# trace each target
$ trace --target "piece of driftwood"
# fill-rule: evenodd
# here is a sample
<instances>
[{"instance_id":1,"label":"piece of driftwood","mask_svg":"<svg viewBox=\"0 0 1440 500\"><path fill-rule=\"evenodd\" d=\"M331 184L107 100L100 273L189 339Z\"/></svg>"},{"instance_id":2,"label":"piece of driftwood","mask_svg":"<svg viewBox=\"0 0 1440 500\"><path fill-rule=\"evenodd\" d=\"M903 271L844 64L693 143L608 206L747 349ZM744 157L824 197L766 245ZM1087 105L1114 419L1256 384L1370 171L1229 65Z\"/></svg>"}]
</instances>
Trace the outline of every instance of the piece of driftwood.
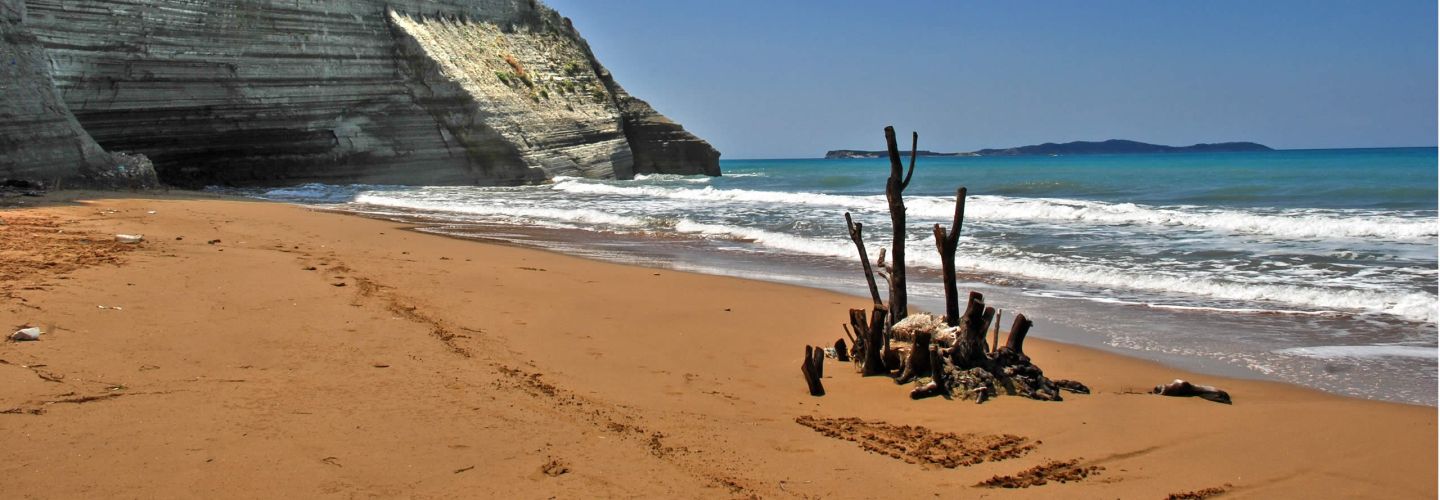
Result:
<instances>
[{"instance_id":1,"label":"piece of driftwood","mask_svg":"<svg viewBox=\"0 0 1440 500\"><path fill-rule=\"evenodd\" d=\"M850 362L850 359L845 341L842 337L842 339L837 339L834 346L837 361L844 362Z\"/></svg>"},{"instance_id":2,"label":"piece of driftwood","mask_svg":"<svg viewBox=\"0 0 1440 500\"><path fill-rule=\"evenodd\" d=\"M806 345L805 357L802 361L801 369L808 386L810 394L817 397L825 395L825 391L821 379L819 372L820 368L816 365L812 346Z\"/></svg>"},{"instance_id":3,"label":"piece of driftwood","mask_svg":"<svg viewBox=\"0 0 1440 500\"><path fill-rule=\"evenodd\" d=\"M886 187L886 197L892 224L892 242L891 259L893 267L890 271L890 290L889 313L891 324L903 320L908 313L908 299L906 289L905 249L906 237L906 212L903 199L903 192L908 186L913 176L918 145L918 133L912 133L912 151L908 173L904 170L893 127L886 126L885 133L891 168Z\"/></svg>"},{"instance_id":4,"label":"piece of driftwood","mask_svg":"<svg viewBox=\"0 0 1440 500\"><path fill-rule=\"evenodd\" d=\"M994 321L994 328L992 338L989 349L992 352L999 349L999 334L1003 316L1003 310L997 309Z\"/></svg>"},{"instance_id":5,"label":"piece of driftwood","mask_svg":"<svg viewBox=\"0 0 1440 500\"><path fill-rule=\"evenodd\" d=\"M1005 348L1010 350L1017 354L1024 355L1023 342L1034 323L1022 314L1017 314L1008 336Z\"/></svg>"},{"instance_id":6,"label":"piece of driftwood","mask_svg":"<svg viewBox=\"0 0 1440 500\"><path fill-rule=\"evenodd\" d=\"M1233 404L1228 393L1213 386L1195 385L1185 380L1177 379L1170 383L1156 386L1152 392L1159 395L1182 397L1199 397L1207 400L1225 404Z\"/></svg>"},{"instance_id":7,"label":"piece of driftwood","mask_svg":"<svg viewBox=\"0 0 1440 500\"><path fill-rule=\"evenodd\" d=\"M912 134L912 154L908 172L901 161L893 126L885 129L891 169L886 186L886 197L892 224L892 247L881 247L872 266L864 245L863 226L846 213L847 231L858 252L874 308L868 315L864 309L851 309L849 325L842 325L851 341L849 358L865 376L898 373L896 383L914 383L910 396L913 400L935 396L983 401L1003 393L1048 401L1059 401L1061 391L1088 394L1090 389L1077 381L1048 379L1023 351L1024 341L1033 323L1022 314L1017 314L1004 346L1000 345L1001 310L986 305L983 293L970 291L963 312L959 304L958 280L955 260L963 224L968 190L963 187L957 188L954 215L949 229L937 223L932 229L941 258L946 310L943 320L927 314L908 315L905 260L905 207L902 195L913 177L919 134ZM886 281L889 300L882 300L877 280ZM836 342L837 354L846 352L844 338ZM820 373L817 366L806 373ZM993 336L987 341L993 325Z\"/></svg>"},{"instance_id":8,"label":"piece of driftwood","mask_svg":"<svg viewBox=\"0 0 1440 500\"><path fill-rule=\"evenodd\" d=\"M862 309L850 309L851 328L856 332L855 347L853 361L859 365L863 375L867 376L888 374L890 370L887 366L885 355L885 344L884 333L886 329L885 318L888 312L883 308L878 307L873 310L867 321L866 312Z\"/></svg>"},{"instance_id":9,"label":"piece of driftwood","mask_svg":"<svg viewBox=\"0 0 1440 500\"><path fill-rule=\"evenodd\" d=\"M946 230L941 224L935 224L933 229L938 251L941 257L942 269L946 308L946 322L948 326L959 326L960 313L955 258L963 222L967 188L961 187L957 190L956 201L956 207L950 230Z\"/></svg>"},{"instance_id":10,"label":"piece of driftwood","mask_svg":"<svg viewBox=\"0 0 1440 500\"><path fill-rule=\"evenodd\" d=\"M844 216L847 226L848 232L852 241L856 246L861 263L863 272L875 307L880 308L885 307L880 295L874 275L868 258L863 239L863 224L854 222L849 212L845 212Z\"/></svg>"},{"instance_id":11,"label":"piece of driftwood","mask_svg":"<svg viewBox=\"0 0 1440 500\"><path fill-rule=\"evenodd\" d=\"M977 331L978 344L981 349L987 352L990 350L986 343L985 338L986 333L990 328L991 323L993 322L997 313L997 308L986 306L982 314L979 323L979 327Z\"/></svg>"},{"instance_id":12,"label":"piece of driftwood","mask_svg":"<svg viewBox=\"0 0 1440 500\"><path fill-rule=\"evenodd\" d=\"M984 365L987 349L985 339L985 322L984 318L986 307L982 293L973 291L969 293L966 310L960 316L960 331L950 355L957 365L969 367ZM993 318L993 309L990 314Z\"/></svg>"},{"instance_id":13,"label":"piece of driftwood","mask_svg":"<svg viewBox=\"0 0 1440 500\"><path fill-rule=\"evenodd\" d=\"M915 334L910 352L906 358L902 372L896 380L897 384L909 383L917 377L931 374L930 351L932 333L927 331L920 331Z\"/></svg>"}]
</instances>

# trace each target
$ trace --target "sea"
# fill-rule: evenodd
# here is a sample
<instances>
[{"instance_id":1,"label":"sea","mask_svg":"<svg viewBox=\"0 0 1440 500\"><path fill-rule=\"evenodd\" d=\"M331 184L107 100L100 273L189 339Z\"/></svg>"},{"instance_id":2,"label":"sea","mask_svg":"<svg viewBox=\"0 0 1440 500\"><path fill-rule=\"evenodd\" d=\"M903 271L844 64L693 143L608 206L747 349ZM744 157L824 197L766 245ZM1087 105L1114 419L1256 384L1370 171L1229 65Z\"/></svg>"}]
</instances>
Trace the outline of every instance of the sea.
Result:
<instances>
[{"instance_id":1,"label":"sea","mask_svg":"<svg viewBox=\"0 0 1440 500\"><path fill-rule=\"evenodd\" d=\"M1437 402L1437 156L1435 147L1033 157L920 157L905 195L908 217L906 241L912 307L943 312L943 292L932 226L951 223L957 187L969 189L957 260L961 289L980 291L1008 322L1018 312L1036 321L1031 335L1144 358L1200 373L1282 381L1350 396L1434 406ZM862 224L870 256L892 243L884 186L890 170L887 159L723 160L721 177L650 175L619 181L560 177L547 184L521 187L418 187L367 185L314 185L241 191L245 195L416 223L428 232L534 247L603 260L801 285L853 294L856 308L868 304L868 291L843 218L847 212ZM842 337L838 317L833 328L814 331L815 343Z\"/></svg>"}]
</instances>

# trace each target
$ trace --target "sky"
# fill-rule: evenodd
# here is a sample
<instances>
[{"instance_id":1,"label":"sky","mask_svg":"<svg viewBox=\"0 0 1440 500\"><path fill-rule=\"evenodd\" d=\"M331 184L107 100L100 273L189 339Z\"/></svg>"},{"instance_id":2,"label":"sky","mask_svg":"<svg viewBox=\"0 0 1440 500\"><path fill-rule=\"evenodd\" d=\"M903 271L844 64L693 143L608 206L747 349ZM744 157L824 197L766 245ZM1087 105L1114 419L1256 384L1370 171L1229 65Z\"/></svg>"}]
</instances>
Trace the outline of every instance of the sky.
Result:
<instances>
[{"instance_id":1,"label":"sky","mask_svg":"<svg viewBox=\"0 0 1440 500\"><path fill-rule=\"evenodd\" d=\"M1362 147L1435 146L1437 141L1437 2L1433 0L1380 1L1282 0L1133 1L743 0L543 0L573 21L598 57L626 89L714 145L727 159L817 157L832 149L884 149L883 126L894 125L902 135L918 130L921 150L956 151L1078 140L1128 139L1171 145L1250 140L1281 149Z\"/></svg>"}]
</instances>

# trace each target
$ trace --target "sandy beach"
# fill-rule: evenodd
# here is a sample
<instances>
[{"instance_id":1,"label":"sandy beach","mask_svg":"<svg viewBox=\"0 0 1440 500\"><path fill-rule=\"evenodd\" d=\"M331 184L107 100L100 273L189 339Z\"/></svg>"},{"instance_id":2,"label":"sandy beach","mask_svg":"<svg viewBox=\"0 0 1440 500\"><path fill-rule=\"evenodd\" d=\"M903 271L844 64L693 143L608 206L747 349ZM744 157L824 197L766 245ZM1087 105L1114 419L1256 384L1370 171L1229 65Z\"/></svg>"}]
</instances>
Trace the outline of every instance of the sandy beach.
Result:
<instances>
[{"instance_id":1,"label":"sandy beach","mask_svg":"<svg viewBox=\"0 0 1440 500\"><path fill-rule=\"evenodd\" d=\"M1095 392L1049 403L1004 396L984 404L936 399L913 401L887 377L861 378L848 363L826 362L824 398L809 397L798 368L805 344L833 344L848 309L865 306L866 299L785 285L611 264L545 252L419 233L397 223L270 203L189 194L129 197L91 193L59 193L33 207L0 208L0 327L45 327L38 342L0 342L0 496L13 498L344 497L789 497L854 498L985 497L1159 498L1180 494L1222 494L1226 498L1434 498L1436 494L1436 408L1347 398L1277 383L1199 375L1144 361L1032 338L1026 349L1049 376L1083 381ZM1234 396L1234 405L1148 395L1150 387L1178 378L1218 386ZM1024 488L986 488L978 484L1055 462L1085 473ZM119 233L145 235L138 246L113 242Z\"/></svg>"}]
</instances>

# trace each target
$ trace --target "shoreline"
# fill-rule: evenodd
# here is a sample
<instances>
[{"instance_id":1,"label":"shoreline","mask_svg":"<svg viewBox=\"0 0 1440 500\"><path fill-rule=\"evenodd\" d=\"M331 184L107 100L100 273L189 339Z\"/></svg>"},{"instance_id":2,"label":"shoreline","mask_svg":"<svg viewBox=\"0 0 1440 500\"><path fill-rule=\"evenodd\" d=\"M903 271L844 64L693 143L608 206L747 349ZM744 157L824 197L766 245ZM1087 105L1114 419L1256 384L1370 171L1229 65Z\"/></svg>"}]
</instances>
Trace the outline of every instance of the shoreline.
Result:
<instances>
[{"instance_id":1,"label":"shoreline","mask_svg":"<svg viewBox=\"0 0 1440 500\"><path fill-rule=\"evenodd\" d=\"M38 214L54 218L59 229L99 235L144 231L148 242L116 255L125 263L85 266L63 274L38 274L12 293L26 300L0 311L10 324L60 318L55 334L36 343L0 343L0 376L20 382L0 391L0 407L44 409L42 414L0 414L0 433L18 445L6 451L0 486L17 493L187 495L412 495L527 491L538 495L851 496L950 494L1013 496L1151 496L1222 487L1239 496L1374 495L1435 496L1435 408L1352 398L1289 384L1198 375L1132 357L1035 338L1026 345L1049 375L1085 381L1096 393L1049 404L1005 396L981 405L933 400L911 401L889 380L862 377L833 360L826 365L826 398L809 398L796 368L802 345L834 342L846 309L864 302L844 294L792 285L623 265L553 252L426 233L399 223L272 202L198 194L150 197L65 193L90 200L77 205L0 210L0 221ZM1016 434L1039 443L1024 457L950 469L909 464L815 432L792 421L804 415L915 425L938 432ZM1105 468L1092 479L1016 490L978 489L974 483L1067 458ZM1236 405L1136 394L1177 377L1219 386L1234 395ZM66 392L103 399L65 405ZM879 481L852 481L862 469Z\"/></svg>"},{"instance_id":2,"label":"shoreline","mask_svg":"<svg viewBox=\"0 0 1440 500\"><path fill-rule=\"evenodd\" d=\"M696 247L661 250L637 244L623 236L610 236L582 229L530 227L479 222L459 222L422 211L412 213L358 210L294 202L283 202L315 210L412 225L414 231L458 239L542 251L600 262L754 280L844 295L864 301L863 281L848 283L823 273L787 275L766 274L778 267L746 262L746 258L729 255L707 255L707 248ZM1434 400L1418 401L1393 393L1366 396L1354 393L1354 387L1310 385L1282 376L1273 369L1258 368L1178 349L1126 347L1112 344L1110 337L1078 325L1066 323L1050 316L1050 311L1033 305L1025 313L1037 322L1032 337L1154 363L1174 369L1210 376L1276 382L1339 396L1436 408ZM1121 305L1121 312L1133 320L1159 322L1162 314L1175 321L1214 321L1214 316L1179 309L1143 308L1139 311L1125 311ZM989 282L969 282L974 276L962 281L961 286L1016 300L1022 292ZM943 310L943 298L912 291L912 310L930 312ZM1083 310L1106 306L1084 301L1064 301L1056 304ZM597 245L608 247L619 246L623 250L605 251L595 249ZM1346 360L1340 359L1334 371L1344 371ZM934 284L938 289L938 276L935 284L921 279L918 284ZM1235 324L1244 324L1247 318L1234 319ZM1320 364L1330 364L1332 360L1314 360ZM847 277L852 271L847 269L840 274ZM782 254L767 257L793 258Z\"/></svg>"}]
</instances>

